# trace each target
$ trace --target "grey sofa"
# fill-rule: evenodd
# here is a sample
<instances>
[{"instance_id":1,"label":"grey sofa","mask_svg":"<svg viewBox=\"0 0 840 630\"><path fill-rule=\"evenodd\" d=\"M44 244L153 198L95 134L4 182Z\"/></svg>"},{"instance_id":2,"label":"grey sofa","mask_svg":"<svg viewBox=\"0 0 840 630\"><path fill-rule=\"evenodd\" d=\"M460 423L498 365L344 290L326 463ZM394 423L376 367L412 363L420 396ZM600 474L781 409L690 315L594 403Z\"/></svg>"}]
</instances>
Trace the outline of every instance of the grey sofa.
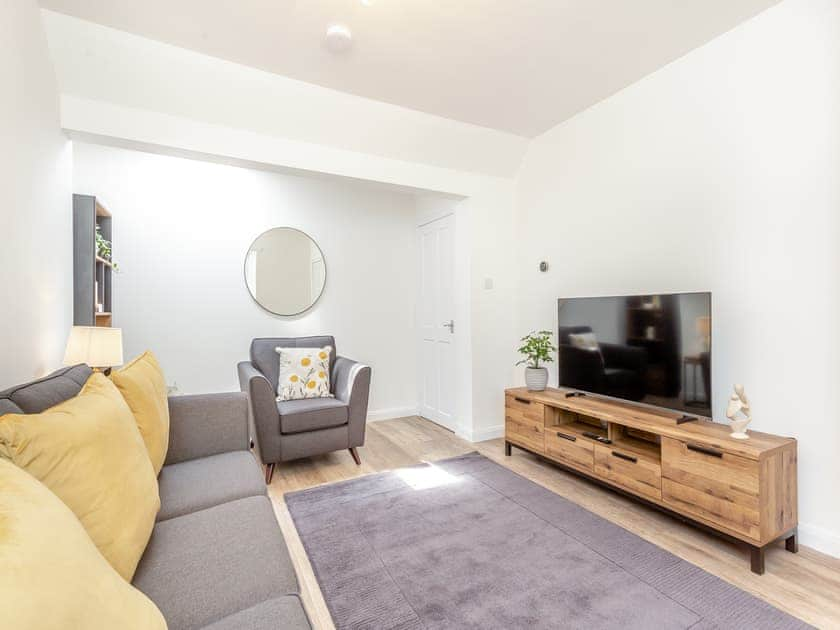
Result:
<instances>
[{"instance_id":1,"label":"grey sofa","mask_svg":"<svg viewBox=\"0 0 840 630\"><path fill-rule=\"evenodd\" d=\"M335 340L331 335L296 338L258 338L253 340L250 347L250 361L238 363L240 387L249 397L251 434L255 449L266 468L266 483L270 483L276 463L283 462L348 448L357 465L361 463L356 448L364 444L371 371L369 367L336 354ZM276 401L279 369L279 358L276 347L320 347L331 346L330 367L330 379L332 398L320 398L280 402Z\"/></svg>"},{"instance_id":2,"label":"grey sofa","mask_svg":"<svg viewBox=\"0 0 840 630\"><path fill-rule=\"evenodd\" d=\"M159 606L171 630L205 628L214 630L312 628L300 600L298 581L257 464L249 448L247 399L241 392L232 393L170 397L170 441L166 461L159 477L161 507L153 533L135 574L133 584ZM37 413L76 395L91 373L90 368L82 365L60 370L45 378L0 392L0 413Z\"/></svg>"}]
</instances>

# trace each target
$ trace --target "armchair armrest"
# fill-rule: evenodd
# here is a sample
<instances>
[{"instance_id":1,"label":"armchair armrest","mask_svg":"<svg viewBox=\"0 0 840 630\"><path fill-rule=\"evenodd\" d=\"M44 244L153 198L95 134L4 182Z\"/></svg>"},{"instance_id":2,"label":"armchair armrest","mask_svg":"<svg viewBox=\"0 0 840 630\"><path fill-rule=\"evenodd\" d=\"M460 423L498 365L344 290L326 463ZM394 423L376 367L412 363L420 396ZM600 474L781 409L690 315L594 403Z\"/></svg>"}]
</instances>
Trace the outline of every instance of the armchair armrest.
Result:
<instances>
[{"instance_id":1,"label":"armchair armrest","mask_svg":"<svg viewBox=\"0 0 840 630\"><path fill-rule=\"evenodd\" d=\"M363 446L364 440L371 376L371 367L344 357L338 356L333 369L334 396L349 406L349 447Z\"/></svg>"},{"instance_id":2,"label":"armchair armrest","mask_svg":"<svg viewBox=\"0 0 840 630\"><path fill-rule=\"evenodd\" d=\"M228 393L177 396L169 397L170 432L168 449L165 464L171 464L226 452L248 449L248 409L246 396L238 392Z\"/></svg>"},{"instance_id":3,"label":"armchair armrest","mask_svg":"<svg viewBox=\"0 0 840 630\"><path fill-rule=\"evenodd\" d=\"M251 362L245 361L237 365L241 391L247 394L249 400L248 413L249 435L254 444L254 449L261 462L266 463L278 461L280 457L278 440L279 428L279 415L274 387L263 374Z\"/></svg>"}]
</instances>

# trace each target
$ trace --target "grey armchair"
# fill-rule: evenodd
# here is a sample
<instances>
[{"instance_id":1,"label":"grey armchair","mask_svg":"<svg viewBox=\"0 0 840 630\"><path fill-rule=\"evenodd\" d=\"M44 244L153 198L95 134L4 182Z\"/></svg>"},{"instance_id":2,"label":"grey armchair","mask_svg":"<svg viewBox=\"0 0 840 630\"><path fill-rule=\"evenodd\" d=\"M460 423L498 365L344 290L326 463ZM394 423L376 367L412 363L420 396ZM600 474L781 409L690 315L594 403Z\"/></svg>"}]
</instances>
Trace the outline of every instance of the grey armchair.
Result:
<instances>
[{"instance_id":1,"label":"grey armchair","mask_svg":"<svg viewBox=\"0 0 840 630\"><path fill-rule=\"evenodd\" d=\"M237 364L241 390L248 394L250 432L256 453L265 466L265 482L270 484L276 463L344 449L348 449L357 465L361 463L356 448L364 444L371 373L370 367L337 355L334 337L328 336L296 338L258 338L251 341L250 360ZM276 400L279 369L279 357L275 349L279 347L322 347L328 345L333 348L330 358L330 384L334 398L317 398L279 402Z\"/></svg>"}]
</instances>

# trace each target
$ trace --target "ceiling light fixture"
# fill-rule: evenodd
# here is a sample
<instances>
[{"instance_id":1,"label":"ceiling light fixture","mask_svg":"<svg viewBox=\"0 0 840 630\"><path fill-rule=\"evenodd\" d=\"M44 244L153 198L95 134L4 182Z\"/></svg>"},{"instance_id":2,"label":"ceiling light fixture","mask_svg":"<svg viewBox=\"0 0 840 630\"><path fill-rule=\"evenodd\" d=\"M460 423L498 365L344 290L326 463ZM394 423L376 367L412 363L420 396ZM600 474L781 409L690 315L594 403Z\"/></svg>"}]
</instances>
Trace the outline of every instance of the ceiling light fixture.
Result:
<instances>
[{"instance_id":1,"label":"ceiling light fixture","mask_svg":"<svg viewBox=\"0 0 840 630\"><path fill-rule=\"evenodd\" d=\"M366 7L369 7L373 5L374 4L374 0L360 0L361 4Z\"/></svg>"},{"instance_id":2,"label":"ceiling light fixture","mask_svg":"<svg viewBox=\"0 0 840 630\"><path fill-rule=\"evenodd\" d=\"M337 23L329 26L326 31L325 42L328 49L335 53L346 51L352 46L352 34L350 30L346 25Z\"/></svg>"}]
</instances>

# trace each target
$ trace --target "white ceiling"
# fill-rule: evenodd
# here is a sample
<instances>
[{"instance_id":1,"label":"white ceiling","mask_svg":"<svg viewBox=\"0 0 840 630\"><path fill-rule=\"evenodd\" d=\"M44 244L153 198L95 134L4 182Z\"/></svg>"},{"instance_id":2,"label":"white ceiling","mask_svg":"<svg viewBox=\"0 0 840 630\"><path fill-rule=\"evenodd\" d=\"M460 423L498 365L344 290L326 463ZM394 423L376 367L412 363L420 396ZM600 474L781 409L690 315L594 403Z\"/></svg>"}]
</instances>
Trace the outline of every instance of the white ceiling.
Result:
<instances>
[{"instance_id":1,"label":"white ceiling","mask_svg":"<svg viewBox=\"0 0 840 630\"><path fill-rule=\"evenodd\" d=\"M46 8L161 41L319 85L457 120L529 137L537 135L778 2L774 0L396 0L376 0L367 8L358 0L53 0L40 0ZM353 30L354 44L350 52L337 56L324 49L323 33L332 22L344 22Z\"/></svg>"}]
</instances>

